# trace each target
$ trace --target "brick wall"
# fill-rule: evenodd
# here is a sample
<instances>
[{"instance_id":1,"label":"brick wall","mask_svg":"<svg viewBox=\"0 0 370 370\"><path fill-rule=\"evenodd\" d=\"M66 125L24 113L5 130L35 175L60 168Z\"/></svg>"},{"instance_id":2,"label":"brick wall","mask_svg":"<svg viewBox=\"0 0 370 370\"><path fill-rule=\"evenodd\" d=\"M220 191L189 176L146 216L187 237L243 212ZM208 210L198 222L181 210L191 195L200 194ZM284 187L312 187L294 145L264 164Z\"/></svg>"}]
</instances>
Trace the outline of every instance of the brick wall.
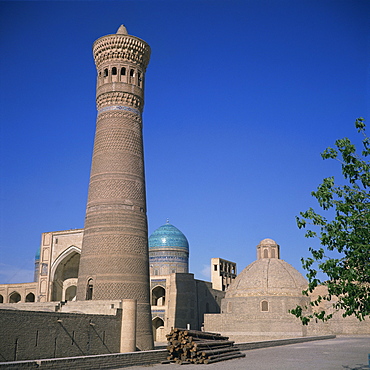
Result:
<instances>
[{"instance_id":1,"label":"brick wall","mask_svg":"<svg viewBox=\"0 0 370 370\"><path fill-rule=\"evenodd\" d=\"M7 309L0 309L0 361L10 361L81 356L119 352L120 346L120 337L122 310L117 310L117 315L100 315L69 313L11 310Z\"/></svg>"},{"instance_id":2,"label":"brick wall","mask_svg":"<svg viewBox=\"0 0 370 370\"><path fill-rule=\"evenodd\" d=\"M127 367L137 365L144 365L157 364L166 359L167 355L167 350L161 349L163 350L144 351L140 352L121 353L93 356L83 356L58 359L50 359L27 361L0 363L0 370L42 369L40 370L63 370L67 369L80 370L110 369Z\"/></svg>"}]
</instances>

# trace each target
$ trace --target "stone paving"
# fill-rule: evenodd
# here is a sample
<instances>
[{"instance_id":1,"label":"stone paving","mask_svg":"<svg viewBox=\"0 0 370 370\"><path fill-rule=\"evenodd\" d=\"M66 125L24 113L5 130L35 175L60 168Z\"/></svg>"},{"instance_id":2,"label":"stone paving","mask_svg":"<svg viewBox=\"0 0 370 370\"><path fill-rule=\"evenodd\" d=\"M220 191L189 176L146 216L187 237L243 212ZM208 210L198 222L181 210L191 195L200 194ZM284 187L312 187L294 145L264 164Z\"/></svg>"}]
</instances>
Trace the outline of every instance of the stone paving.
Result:
<instances>
[{"instance_id":1,"label":"stone paving","mask_svg":"<svg viewBox=\"0 0 370 370\"><path fill-rule=\"evenodd\" d=\"M186 365L185 369L190 370L219 370L223 369L242 370L246 369L261 370L336 370L344 369L359 370L370 369L368 359L370 352L370 336L364 336L338 337L334 339L315 341L289 345L244 351L247 357L240 359L230 360L207 365ZM124 368L127 370L169 370L184 369L184 365L170 364L160 364L149 366L139 366Z\"/></svg>"}]
</instances>

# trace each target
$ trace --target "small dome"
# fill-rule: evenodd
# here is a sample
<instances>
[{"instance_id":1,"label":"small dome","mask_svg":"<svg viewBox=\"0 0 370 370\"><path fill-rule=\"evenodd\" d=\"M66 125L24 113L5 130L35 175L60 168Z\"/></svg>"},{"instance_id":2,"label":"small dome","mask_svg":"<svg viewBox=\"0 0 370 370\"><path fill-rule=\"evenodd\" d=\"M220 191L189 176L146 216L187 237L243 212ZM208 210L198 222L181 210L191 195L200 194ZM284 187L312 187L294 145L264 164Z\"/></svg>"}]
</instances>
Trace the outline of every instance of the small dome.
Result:
<instances>
[{"instance_id":1,"label":"small dome","mask_svg":"<svg viewBox=\"0 0 370 370\"><path fill-rule=\"evenodd\" d=\"M283 260L276 258L263 258L255 261L245 268L230 285L226 293L226 298L236 297L259 296L301 296L303 289L307 288L307 282L303 275L292 266Z\"/></svg>"},{"instance_id":2,"label":"small dome","mask_svg":"<svg viewBox=\"0 0 370 370\"><path fill-rule=\"evenodd\" d=\"M35 260L40 260L40 248L39 248L36 253L35 256Z\"/></svg>"},{"instance_id":3,"label":"small dome","mask_svg":"<svg viewBox=\"0 0 370 370\"><path fill-rule=\"evenodd\" d=\"M174 226L168 223L160 227L153 232L149 238L149 249L157 249L155 248L164 249L174 247L183 249L189 251L189 246L188 241L184 234L178 229Z\"/></svg>"},{"instance_id":4,"label":"small dome","mask_svg":"<svg viewBox=\"0 0 370 370\"><path fill-rule=\"evenodd\" d=\"M276 246L277 244L274 240L267 238L265 239L263 239L259 244L259 246Z\"/></svg>"}]
</instances>

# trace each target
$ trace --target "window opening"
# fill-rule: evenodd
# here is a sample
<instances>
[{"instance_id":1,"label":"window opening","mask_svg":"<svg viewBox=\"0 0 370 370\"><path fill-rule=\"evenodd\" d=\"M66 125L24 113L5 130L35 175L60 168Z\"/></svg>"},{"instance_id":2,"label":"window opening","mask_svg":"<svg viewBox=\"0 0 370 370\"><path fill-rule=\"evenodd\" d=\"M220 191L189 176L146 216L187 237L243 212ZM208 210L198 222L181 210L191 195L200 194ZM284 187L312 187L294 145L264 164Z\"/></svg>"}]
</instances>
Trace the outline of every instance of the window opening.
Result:
<instances>
[{"instance_id":1,"label":"window opening","mask_svg":"<svg viewBox=\"0 0 370 370\"><path fill-rule=\"evenodd\" d=\"M93 279L89 279L88 281L87 288L86 296L86 300L92 300L93 294Z\"/></svg>"},{"instance_id":2,"label":"window opening","mask_svg":"<svg viewBox=\"0 0 370 370\"><path fill-rule=\"evenodd\" d=\"M269 309L268 305L268 301L262 301L261 304L261 311L268 311Z\"/></svg>"},{"instance_id":3,"label":"window opening","mask_svg":"<svg viewBox=\"0 0 370 370\"><path fill-rule=\"evenodd\" d=\"M118 68L114 67L112 69L112 75L117 75L117 69Z\"/></svg>"},{"instance_id":4,"label":"window opening","mask_svg":"<svg viewBox=\"0 0 370 370\"><path fill-rule=\"evenodd\" d=\"M104 69L104 77L107 77L108 75L108 69Z\"/></svg>"},{"instance_id":5,"label":"window opening","mask_svg":"<svg viewBox=\"0 0 370 370\"><path fill-rule=\"evenodd\" d=\"M126 69L127 68L123 67L121 69L121 76L125 76L126 74Z\"/></svg>"}]
</instances>

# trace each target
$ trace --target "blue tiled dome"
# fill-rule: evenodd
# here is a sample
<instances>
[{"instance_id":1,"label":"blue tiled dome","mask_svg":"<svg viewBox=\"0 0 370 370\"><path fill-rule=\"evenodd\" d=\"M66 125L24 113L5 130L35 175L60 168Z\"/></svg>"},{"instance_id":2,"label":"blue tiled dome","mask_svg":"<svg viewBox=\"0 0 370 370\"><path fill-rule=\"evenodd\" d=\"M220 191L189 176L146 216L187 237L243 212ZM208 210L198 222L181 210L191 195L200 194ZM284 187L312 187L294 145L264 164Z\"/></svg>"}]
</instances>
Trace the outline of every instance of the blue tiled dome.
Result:
<instances>
[{"instance_id":1,"label":"blue tiled dome","mask_svg":"<svg viewBox=\"0 0 370 370\"><path fill-rule=\"evenodd\" d=\"M188 241L184 234L178 229L174 226L168 223L162 226L155 230L149 238L149 249L158 248L164 248L168 247L169 248L174 247L183 249L187 251L189 250L189 246Z\"/></svg>"},{"instance_id":2,"label":"blue tiled dome","mask_svg":"<svg viewBox=\"0 0 370 370\"><path fill-rule=\"evenodd\" d=\"M35 260L40 260L40 248L39 248L36 253L35 256Z\"/></svg>"}]
</instances>

